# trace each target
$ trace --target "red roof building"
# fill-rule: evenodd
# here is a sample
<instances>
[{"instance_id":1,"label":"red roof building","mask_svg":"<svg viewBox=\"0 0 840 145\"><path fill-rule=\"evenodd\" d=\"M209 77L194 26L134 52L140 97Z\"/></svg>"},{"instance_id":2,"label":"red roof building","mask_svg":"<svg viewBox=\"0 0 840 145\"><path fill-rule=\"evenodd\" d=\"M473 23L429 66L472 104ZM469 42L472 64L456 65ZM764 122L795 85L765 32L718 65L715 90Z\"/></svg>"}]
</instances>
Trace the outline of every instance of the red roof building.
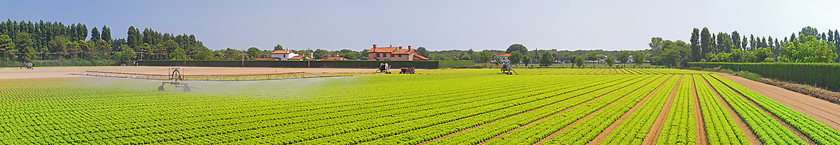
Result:
<instances>
[{"instance_id":1,"label":"red roof building","mask_svg":"<svg viewBox=\"0 0 840 145\"><path fill-rule=\"evenodd\" d=\"M421 56L419 52L409 46L404 50L402 46L396 47L378 47L374 44L372 49L367 51L368 55L368 60L406 60L410 61L419 60L428 60L428 58Z\"/></svg>"},{"instance_id":2,"label":"red roof building","mask_svg":"<svg viewBox=\"0 0 840 145\"><path fill-rule=\"evenodd\" d=\"M327 60L348 60L346 58L340 57L329 57L321 59L322 61Z\"/></svg>"}]
</instances>

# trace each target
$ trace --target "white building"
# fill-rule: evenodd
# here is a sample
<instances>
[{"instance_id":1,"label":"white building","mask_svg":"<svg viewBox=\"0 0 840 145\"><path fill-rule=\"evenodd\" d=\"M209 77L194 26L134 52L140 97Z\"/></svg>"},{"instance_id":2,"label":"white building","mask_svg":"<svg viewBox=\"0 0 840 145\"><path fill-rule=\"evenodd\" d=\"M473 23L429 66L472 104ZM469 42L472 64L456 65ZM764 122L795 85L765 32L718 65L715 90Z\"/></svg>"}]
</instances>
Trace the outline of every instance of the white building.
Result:
<instances>
[{"instance_id":1,"label":"white building","mask_svg":"<svg viewBox=\"0 0 840 145\"><path fill-rule=\"evenodd\" d=\"M278 58L280 60L288 60L293 57L298 56L298 54L291 51L283 50L278 50L271 53L271 55L272 58Z\"/></svg>"}]
</instances>

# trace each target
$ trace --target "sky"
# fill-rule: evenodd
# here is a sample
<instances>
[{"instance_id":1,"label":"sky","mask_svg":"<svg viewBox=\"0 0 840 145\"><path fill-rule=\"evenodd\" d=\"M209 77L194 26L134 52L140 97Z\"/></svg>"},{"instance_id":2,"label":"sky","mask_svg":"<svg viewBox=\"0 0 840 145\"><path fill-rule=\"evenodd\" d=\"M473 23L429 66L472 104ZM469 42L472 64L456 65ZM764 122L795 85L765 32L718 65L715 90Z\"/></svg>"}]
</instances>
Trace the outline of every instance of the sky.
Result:
<instances>
[{"instance_id":1,"label":"sky","mask_svg":"<svg viewBox=\"0 0 840 145\"><path fill-rule=\"evenodd\" d=\"M840 28L840 1L832 0L663 0L416 0L412 1L396 0L232 0L228 1L210 0L137 0L132 1L94 0L0 0L0 19L16 21L57 21L65 24L82 23L90 29L105 25L111 28L112 38L126 38L127 27L150 28L162 33L181 34L193 34L209 48L215 50L228 48L245 49L252 47L269 50L279 43L285 48L298 49L355 50L370 49L374 43L380 46L403 46L424 47L430 50L472 49L477 50L505 50L510 44L520 43L531 49L586 50L632 50L649 49L647 44L653 36L665 39L688 41L692 29L706 27L713 33L738 31L741 35L771 36L775 38L784 38L806 26L812 26L823 32Z\"/></svg>"}]
</instances>

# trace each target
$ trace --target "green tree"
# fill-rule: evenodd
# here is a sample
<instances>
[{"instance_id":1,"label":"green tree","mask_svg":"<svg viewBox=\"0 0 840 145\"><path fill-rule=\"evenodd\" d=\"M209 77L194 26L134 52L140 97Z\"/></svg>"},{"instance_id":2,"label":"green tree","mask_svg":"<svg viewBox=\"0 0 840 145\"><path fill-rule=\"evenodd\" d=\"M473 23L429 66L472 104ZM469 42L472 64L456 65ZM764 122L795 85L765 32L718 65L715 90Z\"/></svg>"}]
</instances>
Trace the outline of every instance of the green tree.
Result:
<instances>
[{"instance_id":1,"label":"green tree","mask_svg":"<svg viewBox=\"0 0 840 145\"><path fill-rule=\"evenodd\" d=\"M524 55L522 58L522 62L524 63L527 68L529 64L530 64L531 60L530 56Z\"/></svg>"},{"instance_id":2,"label":"green tree","mask_svg":"<svg viewBox=\"0 0 840 145\"><path fill-rule=\"evenodd\" d=\"M124 45L119 47L119 49L123 50L123 51L115 53L115 59L120 63L126 63L131 61L135 59L136 55L133 49L126 45Z\"/></svg>"},{"instance_id":3,"label":"green tree","mask_svg":"<svg viewBox=\"0 0 840 145\"><path fill-rule=\"evenodd\" d=\"M515 64L519 64L522 59L523 55L518 51L513 51L515 52L512 52L510 57L508 57L508 61L509 59L512 65Z\"/></svg>"},{"instance_id":4,"label":"green tree","mask_svg":"<svg viewBox=\"0 0 840 145\"><path fill-rule=\"evenodd\" d=\"M357 56L351 53L345 53L341 56L349 60L358 60Z\"/></svg>"},{"instance_id":5,"label":"green tree","mask_svg":"<svg viewBox=\"0 0 840 145\"><path fill-rule=\"evenodd\" d=\"M278 44L274 47L273 51L282 50L286 50L279 44Z\"/></svg>"},{"instance_id":6,"label":"green tree","mask_svg":"<svg viewBox=\"0 0 840 145\"><path fill-rule=\"evenodd\" d=\"M799 33L800 35L809 36L814 36L815 38L818 37L819 32L818 31L817 29L809 26L802 28L800 32Z\"/></svg>"},{"instance_id":7,"label":"green tree","mask_svg":"<svg viewBox=\"0 0 840 145\"><path fill-rule=\"evenodd\" d=\"M659 60L660 60L659 57L663 51L662 42L663 44L663 39L660 37L655 37L651 38L651 43L650 41L649 46L651 49L652 56L657 56L651 58L651 64L656 64L660 63Z\"/></svg>"},{"instance_id":8,"label":"green tree","mask_svg":"<svg viewBox=\"0 0 840 145\"><path fill-rule=\"evenodd\" d=\"M420 55L425 57L429 57L429 53L426 49L425 47L420 47L415 50L420 54Z\"/></svg>"},{"instance_id":9,"label":"green tree","mask_svg":"<svg viewBox=\"0 0 840 145\"><path fill-rule=\"evenodd\" d=\"M782 42L782 51L779 56L778 61L785 62L812 63L828 63L832 61L839 56L834 51L835 48L834 43L828 43L824 40L818 40L813 36L808 36L801 33L799 37L794 39L790 42Z\"/></svg>"},{"instance_id":10,"label":"green tree","mask_svg":"<svg viewBox=\"0 0 840 145\"><path fill-rule=\"evenodd\" d=\"M509 46L505 52L505 53L509 53L511 54L515 51L519 51L521 55L522 54L526 54L528 51L526 47L524 45L520 44L513 44Z\"/></svg>"},{"instance_id":11,"label":"green tree","mask_svg":"<svg viewBox=\"0 0 840 145\"><path fill-rule=\"evenodd\" d=\"M555 58L553 56L550 52L546 51L542 53L539 59L539 62L540 66L547 67L549 66L553 63Z\"/></svg>"},{"instance_id":12,"label":"green tree","mask_svg":"<svg viewBox=\"0 0 840 145\"><path fill-rule=\"evenodd\" d=\"M489 52L486 50L484 51L479 52L479 59L481 63L486 63L490 62L493 58L493 55Z\"/></svg>"},{"instance_id":13,"label":"green tree","mask_svg":"<svg viewBox=\"0 0 840 145\"><path fill-rule=\"evenodd\" d=\"M595 52L589 52L591 53L587 53L585 59L591 61L599 61L601 59L601 55Z\"/></svg>"},{"instance_id":14,"label":"green tree","mask_svg":"<svg viewBox=\"0 0 840 145\"><path fill-rule=\"evenodd\" d=\"M711 39L711 34L708 29L709 28L704 27L700 35L700 39L701 49L702 53L700 54L702 58L706 58L705 54L712 52L714 51L711 51L714 44L712 37Z\"/></svg>"},{"instance_id":15,"label":"green tree","mask_svg":"<svg viewBox=\"0 0 840 145\"><path fill-rule=\"evenodd\" d=\"M183 60L187 60L187 58L186 54L184 50L180 48L176 48L176 49L172 51L169 55L170 60L180 61Z\"/></svg>"},{"instance_id":16,"label":"green tree","mask_svg":"<svg viewBox=\"0 0 840 145\"><path fill-rule=\"evenodd\" d=\"M576 65L580 68L583 68L584 67L585 63L584 64L585 61L583 56L578 56L576 57L575 57L574 61Z\"/></svg>"},{"instance_id":17,"label":"green tree","mask_svg":"<svg viewBox=\"0 0 840 145\"><path fill-rule=\"evenodd\" d=\"M95 27L93 28L92 28L91 32L91 36L90 41L94 41L99 40L101 35L96 27Z\"/></svg>"},{"instance_id":18,"label":"green tree","mask_svg":"<svg viewBox=\"0 0 840 145\"><path fill-rule=\"evenodd\" d=\"M142 39L141 35L138 29L132 26L130 26L127 33L127 40L126 40L128 45L133 48L137 48L143 43L141 39Z\"/></svg>"},{"instance_id":19,"label":"green tree","mask_svg":"<svg viewBox=\"0 0 840 145\"><path fill-rule=\"evenodd\" d=\"M34 58L36 52L34 46L33 48L34 42L34 41L30 34L25 32L18 32L17 35L14 40L15 48L16 48L18 53L17 57L19 61L27 62L31 62Z\"/></svg>"},{"instance_id":20,"label":"green tree","mask_svg":"<svg viewBox=\"0 0 840 145\"><path fill-rule=\"evenodd\" d=\"M54 36L54 38L48 42L50 52L51 52L58 55L55 55L55 58L63 58L63 56L67 51L67 45L68 41L67 41L66 37L62 36Z\"/></svg>"},{"instance_id":21,"label":"green tree","mask_svg":"<svg viewBox=\"0 0 840 145\"><path fill-rule=\"evenodd\" d=\"M621 65L626 65L626 64L629 60L629 56L632 54L628 51L623 51L619 52L616 58L617 59L623 64Z\"/></svg>"},{"instance_id":22,"label":"green tree","mask_svg":"<svg viewBox=\"0 0 840 145\"><path fill-rule=\"evenodd\" d=\"M16 58L16 56L17 50L15 45L11 38L7 35L0 35L0 52L2 52L2 54L0 54L0 60L4 60L6 61L11 60L15 60Z\"/></svg>"},{"instance_id":23,"label":"green tree","mask_svg":"<svg viewBox=\"0 0 840 145\"><path fill-rule=\"evenodd\" d=\"M330 53L328 51L320 49L316 49L313 53L314 53L313 55L315 56L312 56L316 59L322 59L328 57L330 57Z\"/></svg>"},{"instance_id":24,"label":"green tree","mask_svg":"<svg viewBox=\"0 0 840 145\"><path fill-rule=\"evenodd\" d=\"M99 37L107 42L111 42L112 40L110 30L111 29L103 25L102 28L102 30L101 37Z\"/></svg>"},{"instance_id":25,"label":"green tree","mask_svg":"<svg viewBox=\"0 0 840 145\"><path fill-rule=\"evenodd\" d=\"M741 46L741 41L740 37L741 38L740 34L736 31L733 31L731 35L732 40L733 44L731 48L732 49L743 49L739 46ZM693 53L692 55L694 55Z\"/></svg>"},{"instance_id":26,"label":"green tree","mask_svg":"<svg viewBox=\"0 0 840 145\"><path fill-rule=\"evenodd\" d=\"M609 67L612 67L615 63L615 59L612 55L608 55L606 59L605 60Z\"/></svg>"},{"instance_id":27,"label":"green tree","mask_svg":"<svg viewBox=\"0 0 840 145\"><path fill-rule=\"evenodd\" d=\"M700 33L698 28L694 28L691 34L690 40L691 46L691 61L698 61L703 58L702 53L701 46L699 38ZM619 55L619 60L621 60L621 55ZM738 32L734 32L732 33L736 33Z\"/></svg>"},{"instance_id":28,"label":"green tree","mask_svg":"<svg viewBox=\"0 0 840 145\"><path fill-rule=\"evenodd\" d=\"M260 50L258 48L254 47L251 47L247 49L247 53L249 58L260 58L259 54Z\"/></svg>"},{"instance_id":29,"label":"green tree","mask_svg":"<svg viewBox=\"0 0 840 145\"><path fill-rule=\"evenodd\" d=\"M633 59L634 65L635 63L638 67L639 66L644 63L645 59L647 56L647 54L643 51L639 50L639 51L634 52L633 56L632 56L634 60Z\"/></svg>"},{"instance_id":30,"label":"green tree","mask_svg":"<svg viewBox=\"0 0 840 145\"><path fill-rule=\"evenodd\" d=\"M170 39L170 40L165 41L163 44L163 50L164 54L166 52L172 52L176 49L180 48L179 44L175 42L176 41ZM183 52L183 49L182 50Z\"/></svg>"}]
</instances>

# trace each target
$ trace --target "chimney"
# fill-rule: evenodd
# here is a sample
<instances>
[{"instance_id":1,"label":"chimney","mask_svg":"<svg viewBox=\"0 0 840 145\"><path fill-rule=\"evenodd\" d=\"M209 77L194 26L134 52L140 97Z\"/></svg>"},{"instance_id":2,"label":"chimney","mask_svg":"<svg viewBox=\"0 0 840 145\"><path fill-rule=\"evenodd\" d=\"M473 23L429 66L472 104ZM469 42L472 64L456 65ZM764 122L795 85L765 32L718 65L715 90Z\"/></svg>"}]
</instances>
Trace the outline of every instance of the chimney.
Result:
<instances>
[{"instance_id":1,"label":"chimney","mask_svg":"<svg viewBox=\"0 0 840 145\"><path fill-rule=\"evenodd\" d=\"M398 49L402 49L402 45L401 47L400 45Z\"/></svg>"},{"instance_id":2,"label":"chimney","mask_svg":"<svg viewBox=\"0 0 840 145\"><path fill-rule=\"evenodd\" d=\"M411 50L411 46L409 44L408 49L409 50Z\"/></svg>"},{"instance_id":3,"label":"chimney","mask_svg":"<svg viewBox=\"0 0 840 145\"><path fill-rule=\"evenodd\" d=\"M374 42L373 47L374 48L376 48L376 44Z\"/></svg>"}]
</instances>

